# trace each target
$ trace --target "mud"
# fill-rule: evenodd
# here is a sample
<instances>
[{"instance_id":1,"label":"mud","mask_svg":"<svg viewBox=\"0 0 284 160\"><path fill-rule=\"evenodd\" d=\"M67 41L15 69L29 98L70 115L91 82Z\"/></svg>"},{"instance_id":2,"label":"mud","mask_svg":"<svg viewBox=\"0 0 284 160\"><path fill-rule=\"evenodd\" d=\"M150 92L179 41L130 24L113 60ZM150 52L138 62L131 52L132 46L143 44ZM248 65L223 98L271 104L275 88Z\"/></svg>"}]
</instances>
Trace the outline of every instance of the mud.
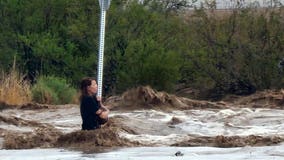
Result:
<instances>
[{"instance_id":1,"label":"mud","mask_svg":"<svg viewBox=\"0 0 284 160\"><path fill-rule=\"evenodd\" d=\"M8 117L6 116L0 115L0 121L5 123L14 125L19 126L25 126L40 127L47 128L46 124L42 124L42 123L34 121L22 119L22 118L12 116ZM50 128L50 125L49 126Z\"/></svg>"},{"instance_id":2,"label":"mud","mask_svg":"<svg viewBox=\"0 0 284 160\"><path fill-rule=\"evenodd\" d=\"M10 105L3 102L0 102L0 111L6 109L12 109L10 108L17 109L34 109L32 110L37 109L52 109L64 106L65 105L54 105L34 103L29 103L21 105Z\"/></svg>"},{"instance_id":3,"label":"mud","mask_svg":"<svg viewBox=\"0 0 284 160\"><path fill-rule=\"evenodd\" d=\"M96 130L87 131L83 131L81 130L70 133L60 136L55 144L56 147L61 147L78 150L82 151L86 153L99 152L108 148L123 147L130 147L139 146L141 145L137 142L132 142L124 138L121 138L118 133L122 131L126 131L128 132L135 133L126 127L120 127L122 126L117 123L118 118L111 118L108 123L101 128Z\"/></svg>"},{"instance_id":4,"label":"mud","mask_svg":"<svg viewBox=\"0 0 284 160\"><path fill-rule=\"evenodd\" d=\"M14 105L9 105L4 102L0 102L0 111L2 111L2 110L14 107L17 107Z\"/></svg>"},{"instance_id":5,"label":"mud","mask_svg":"<svg viewBox=\"0 0 284 160\"><path fill-rule=\"evenodd\" d=\"M284 90L282 89L280 90L271 90L259 91L254 94L247 96L228 96L222 100L227 103L234 104L234 106L244 107L255 108L267 108L280 109L284 109Z\"/></svg>"},{"instance_id":6,"label":"mud","mask_svg":"<svg viewBox=\"0 0 284 160\"><path fill-rule=\"evenodd\" d=\"M3 136L5 140L2 148L9 149L19 149L40 148L44 148L59 147L70 148L87 152L96 151L98 147L108 147L135 146L139 146L139 142L131 142L124 138L122 138L117 134L122 131L134 134L135 132L126 126L122 126L119 122L119 117L110 118L109 122L101 128L96 130L88 131L84 131L80 130L76 131L66 134L64 134L57 129L49 125L35 125L39 127L31 132L19 133L21 132L13 132L5 130L1 130L1 136ZM11 120L10 122L19 125L18 121L17 121ZM31 122L29 125L37 123Z\"/></svg>"},{"instance_id":7,"label":"mud","mask_svg":"<svg viewBox=\"0 0 284 160\"><path fill-rule=\"evenodd\" d=\"M123 110L148 109L157 109L168 110L177 109L181 110L196 109L206 109L210 108L215 109L222 109L229 108L233 106L237 108L239 107L258 108L284 109L284 90L271 90L259 91L252 95L246 96L240 96L230 95L226 96L223 100L215 102L210 101L198 100L183 97L179 97L175 95L157 91L148 86L143 86L131 89L125 92L120 96L109 97L105 102L113 107L113 109ZM187 92L187 90L184 91Z\"/></svg>"},{"instance_id":8,"label":"mud","mask_svg":"<svg viewBox=\"0 0 284 160\"><path fill-rule=\"evenodd\" d=\"M59 105L29 104L18 106L9 106L3 103L0 104L0 135L2 148L9 149L50 148L68 148L83 151L88 153L101 151L100 149L120 147L151 146L166 144L170 146L180 146L184 147L191 146L237 147L252 146L260 146L275 145L284 141L284 135L267 134L242 136L238 135L217 135L203 136L204 132L194 135L180 128L183 125L187 125L183 116L191 116L200 119L193 119L189 122L195 122L196 127L211 123L224 123L224 128L229 130L229 133L234 133L239 130L243 131L247 127L245 123L254 123L257 125L268 125L270 120L277 128L283 121L283 119L277 119L277 115L270 117L266 120L260 120L264 117L252 117L256 119L248 122L250 114L255 111L249 109L238 112L238 108L267 108L272 110L277 109L283 109L284 101L283 102L284 91L268 91L258 92L254 95L243 97L231 96L226 97L223 101L214 102L195 100L177 96L163 92L156 91L148 87L139 87L128 91L119 96L110 97L106 100L106 104L112 107L111 116L108 123L98 130L88 131L80 131L81 125L78 105ZM241 115L247 119L241 119L234 123L234 117ZM173 111L179 111L185 114L176 117ZM151 140L146 137L157 137L155 143L150 143ZM203 119L202 114L212 114ZM165 137L171 142L163 143ZM196 109L203 111L200 115ZM261 110L253 114L264 112ZM161 119L169 117L167 121ZM135 139L135 137L142 138L142 140ZM263 113L264 116L269 113ZM192 131L201 131L197 129Z\"/></svg>"},{"instance_id":9,"label":"mud","mask_svg":"<svg viewBox=\"0 0 284 160\"><path fill-rule=\"evenodd\" d=\"M32 103L27 103L29 104L25 104L23 105L17 106L17 109L33 109L31 110L40 109L52 109L60 107L62 107L65 105L48 105L44 104Z\"/></svg>"},{"instance_id":10,"label":"mud","mask_svg":"<svg viewBox=\"0 0 284 160\"><path fill-rule=\"evenodd\" d=\"M6 132L6 134L4 137L5 140L3 146L6 149L21 149L40 148L47 148L54 147L54 145L59 137L63 134L62 133L55 129L51 128L38 128L32 132L24 133L12 133Z\"/></svg>"},{"instance_id":11,"label":"mud","mask_svg":"<svg viewBox=\"0 0 284 160\"><path fill-rule=\"evenodd\" d=\"M143 86L135 88L134 88L127 91L123 93L121 97L115 96L117 97L111 97L107 100L107 104L111 104L112 105L114 109L123 109L127 110L144 109L160 109L164 110L181 109L181 110L196 109L214 108L217 109L226 108L226 105L222 103L218 103L206 101L195 100L182 97L178 97L174 95L166 93L167 92L159 92L155 90L148 86Z\"/></svg>"},{"instance_id":12,"label":"mud","mask_svg":"<svg viewBox=\"0 0 284 160\"><path fill-rule=\"evenodd\" d=\"M284 141L284 137L274 136L269 137L265 136L257 136L253 135L247 136L240 137L242 136L227 136L219 135L221 136L211 137L193 137L186 141L179 143L171 145L174 146L184 147L195 146L203 146L220 147L224 148L233 147L255 146L266 146L275 145L280 143Z\"/></svg>"},{"instance_id":13,"label":"mud","mask_svg":"<svg viewBox=\"0 0 284 160\"><path fill-rule=\"evenodd\" d=\"M0 121L1 123L5 123L6 125L17 126L20 128L27 128L26 130L24 129L19 130L15 129L10 129L9 131L9 127L7 127L8 129L2 129L0 130L1 136L5 138L4 139L3 148L10 149L23 149L39 147L44 148L50 147L54 146L52 145L56 140L62 133L51 125L38 122L32 120L28 120L17 117L12 116L8 117L6 116L0 115Z\"/></svg>"}]
</instances>

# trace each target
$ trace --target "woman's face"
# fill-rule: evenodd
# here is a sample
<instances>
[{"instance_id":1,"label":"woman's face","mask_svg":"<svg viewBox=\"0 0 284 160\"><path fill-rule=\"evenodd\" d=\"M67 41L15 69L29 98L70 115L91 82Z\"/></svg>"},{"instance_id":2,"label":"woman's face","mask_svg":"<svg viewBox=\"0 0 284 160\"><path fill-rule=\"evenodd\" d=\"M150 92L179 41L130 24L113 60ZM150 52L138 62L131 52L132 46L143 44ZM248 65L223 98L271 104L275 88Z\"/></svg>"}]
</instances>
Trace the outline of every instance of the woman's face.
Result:
<instances>
[{"instance_id":1,"label":"woman's face","mask_svg":"<svg viewBox=\"0 0 284 160\"><path fill-rule=\"evenodd\" d=\"M89 95L93 95L97 93L97 84L95 80L92 80L91 85L87 87L87 90Z\"/></svg>"}]
</instances>

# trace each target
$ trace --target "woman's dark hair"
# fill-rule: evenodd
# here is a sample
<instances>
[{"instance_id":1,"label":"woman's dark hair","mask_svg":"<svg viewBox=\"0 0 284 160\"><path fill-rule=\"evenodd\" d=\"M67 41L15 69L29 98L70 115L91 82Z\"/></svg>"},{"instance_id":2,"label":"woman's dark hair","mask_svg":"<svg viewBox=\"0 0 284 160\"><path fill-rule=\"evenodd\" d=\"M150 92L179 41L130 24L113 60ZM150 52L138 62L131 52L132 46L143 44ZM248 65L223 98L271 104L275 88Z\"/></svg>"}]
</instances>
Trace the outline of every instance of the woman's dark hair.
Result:
<instances>
[{"instance_id":1,"label":"woman's dark hair","mask_svg":"<svg viewBox=\"0 0 284 160\"><path fill-rule=\"evenodd\" d=\"M95 78L91 77L85 77L87 78L83 78L81 81L80 87L81 93L80 100L81 100L83 96L87 96L88 95L87 88L87 87L91 85L93 80L97 80Z\"/></svg>"}]
</instances>

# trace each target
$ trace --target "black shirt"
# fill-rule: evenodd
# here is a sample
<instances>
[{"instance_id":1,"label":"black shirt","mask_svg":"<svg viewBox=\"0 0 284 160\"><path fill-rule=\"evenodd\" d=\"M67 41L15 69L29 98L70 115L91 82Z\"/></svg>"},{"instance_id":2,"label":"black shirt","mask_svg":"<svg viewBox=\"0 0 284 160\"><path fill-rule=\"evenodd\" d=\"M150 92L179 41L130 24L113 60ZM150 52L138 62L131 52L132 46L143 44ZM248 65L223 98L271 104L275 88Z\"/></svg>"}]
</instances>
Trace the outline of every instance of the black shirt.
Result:
<instances>
[{"instance_id":1,"label":"black shirt","mask_svg":"<svg viewBox=\"0 0 284 160\"><path fill-rule=\"evenodd\" d=\"M95 96L83 96L81 100L80 109L80 111L82 119L82 130L91 130L96 129L100 127L99 119L100 119L98 115L96 113L100 107L98 102Z\"/></svg>"}]
</instances>

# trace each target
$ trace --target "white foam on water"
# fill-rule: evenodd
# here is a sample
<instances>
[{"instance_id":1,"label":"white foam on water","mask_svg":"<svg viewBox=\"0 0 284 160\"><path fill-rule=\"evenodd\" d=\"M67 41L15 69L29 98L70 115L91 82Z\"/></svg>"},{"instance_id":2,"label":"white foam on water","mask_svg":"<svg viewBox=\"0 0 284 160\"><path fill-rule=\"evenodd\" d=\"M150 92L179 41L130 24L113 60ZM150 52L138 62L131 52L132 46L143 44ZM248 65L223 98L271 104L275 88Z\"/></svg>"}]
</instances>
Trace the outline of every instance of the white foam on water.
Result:
<instances>
[{"instance_id":1,"label":"white foam on water","mask_svg":"<svg viewBox=\"0 0 284 160\"><path fill-rule=\"evenodd\" d=\"M163 122L167 122L171 120L172 119L172 115L168 113L160 111L154 110L135 110L135 111L128 112L130 111L124 112L112 112L111 114L114 116L118 115L123 116L125 116L133 118L149 120Z\"/></svg>"},{"instance_id":2,"label":"white foam on water","mask_svg":"<svg viewBox=\"0 0 284 160\"><path fill-rule=\"evenodd\" d=\"M167 112L151 110L121 111L115 111L111 112L111 116L121 115L128 118L125 125L127 125L127 121L135 120L131 127L143 123L137 131L142 134L135 135L123 132L119 135L132 141L137 141L147 145L160 146L158 147L149 147L127 148L119 150L115 150L107 153L89 154L85 154L78 152L56 149L42 149L20 150L0 150L0 160L55 160L60 159L67 160L86 160L90 159L103 160L111 160L115 159L122 160L143 160L173 160L177 159L188 160L203 160L212 159L225 160L229 159L240 160L246 159L251 160L284 160L284 143L277 146L231 148L197 147L165 147L172 144L188 140L192 136L210 136L225 135L223 136L238 135L242 136L253 135L274 136L272 135L284 136L284 110L266 109L258 109L243 108L239 109L221 109L193 110ZM30 111L21 110L21 114L18 115L16 111L11 111L8 115L16 116L28 120L38 121L44 123L53 124L56 128L70 132L80 128L81 120L78 108L65 112L61 109L59 113L56 112L42 113L40 110ZM22 126L16 126L4 123L0 123L0 129L14 130L16 131L21 130L22 132L32 130L28 127ZM168 124L174 117L180 119L182 123L174 124ZM185 155L177 157L173 154L179 150ZM3 111L2 114L4 114L10 111Z\"/></svg>"},{"instance_id":3,"label":"white foam on water","mask_svg":"<svg viewBox=\"0 0 284 160\"><path fill-rule=\"evenodd\" d=\"M206 160L210 159L215 160L226 160L230 159L237 160L284 160L284 143L276 146L254 147L230 148L201 147L142 147L126 148L110 151L111 152L101 153L85 154L81 152L64 150L60 149L40 149L18 150L0 150L0 159L3 160L88 160L92 159L101 160ZM181 152L180 156L175 155L176 152Z\"/></svg>"},{"instance_id":4,"label":"white foam on water","mask_svg":"<svg viewBox=\"0 0 284 160\"><path fill-rule=\"evenodd\" d=\"M32 110L24 110L10 109L4 110L3 109L2 114L8 115L11 117L15 117L20 118L26 120L50 124L64 133L69 133L76 130L81 129L81 121L80 112L78 107L71 107L69 108L52 109L46 110L36 110L38 109ZM28 127L21 126L17 126L15 127L9 127L11 131L12 130L19 131L23 132L32 131L32 129L28 130ZM0 124L0 128L6 129L5 126L1 125Z\"/></svg>"},{"instance_id":5,"label":"white foam on water","mask_svg":"<svg viewBox=\"0 0 284 160\"><path fill-rule=\"evenodd\" d=\"M122 160L206 160L210 159L215 160L226 160L230 159L237 160L245 160L243 159L250 160L283 160L284 148L283 144L279 146L259 147L255 147L233 148L226 148L204 147L148 147L128 148L106 153L97 154L93 157L97 160L119 159ZM180 156L174 156L179 151L184 155Z\"/></svg>"},{"instance_id":6,"label":"white foam on water","mask_svg":"<svg viewBox=\"0 0 284 160\"><path fill-rule=\"evenodd\" d=\"M3 160L81 160L83 156L81 152L70 151L59 149L25 149L23 150L0 150L0 159ZM92 158L83 158L86 160Z\"/></svg>"},{"instance_id":7,"label":"white foam on water","mask_svg":"<svg viewBox=\"0 0 284 160\"><path fill-rule=\"evenodd\" d=\"M181 137L186 138L188 134L192 135L201 136L216 136L220 135L229 136L247 136L251 135L270 136L284 136L284 110L260 109L241 108L239 109L223 109L219 110L215 109L209 110L194 110L180 111L166 112L151 110L138 110L130 112L130 111L121 113L117 112L113 115L120 115L125 116L131 119L132 118L138 119L143 122L147 122L152 123L158 125L166 124L171 121L173 117L180 119L182 123L171 125L173 127L179 129L184 132L171 132L175 134L173 134L169 131L169 135L154 135L144 134L134 135L123 133L121 136L131 140L147 143L159 145L174 143L179 141ZM164 129L170 130L168 127ZM161 131L157 130L157 134ZM176 139L172 136L176 135Z\"/></svg>"},{"instance_id":8,"label":"white foam on water","mask_svg":"<svg viewBox=\"0 0 284 160\"><path fill-rule=\"evenodd\" d=\"M188 135L175 134L171 134L164 136L155 135L143 134L136 135L125 133L126 132L122 132L118 134L120 135L120 137L128 139L133 142L138 142L141 144L149 145L154 146L168 146L176 143L179 142L183 141L189 137Z\"/></svg>"},{"instance_id":9,"label":"white foam on water","mask_svg":"<svg viewBox=\"0 0 284 160\"><path fill-rule=\"evenodd\" d=\"M183 116L184 122L176 125L189 133L194 134L208 136L213 136L220 135L231 136L235 135L244 136L255 134L253 135L267 135L265 136L274 135L284 135L284 110L281 110L257 109L254 111L250 109L244 108L245 109L235 110L228 109L222 110L218 110L211 112L200 110L190 113L188 113L187 117ZM198 114L194 113L198 112Z\"/></svg>"}]
</instances>

